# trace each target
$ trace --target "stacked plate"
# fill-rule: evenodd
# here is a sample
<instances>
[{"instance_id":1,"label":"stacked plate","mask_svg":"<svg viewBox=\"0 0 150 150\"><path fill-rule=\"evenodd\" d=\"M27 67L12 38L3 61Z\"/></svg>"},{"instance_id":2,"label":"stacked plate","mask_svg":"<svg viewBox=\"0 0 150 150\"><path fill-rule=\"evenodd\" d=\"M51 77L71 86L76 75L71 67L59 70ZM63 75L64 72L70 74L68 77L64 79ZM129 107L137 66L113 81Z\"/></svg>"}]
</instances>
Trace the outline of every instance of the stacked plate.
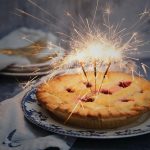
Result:
<instances>
[{"instance_id":1,"label":"stacked plate","mask_svg":"<svg viewBox=\"0 0 150 150\"><path fill-rule=\"evenodd\" d=\"M55 45L50 44L48 45L44 44L47 42L45 41L39 41L34 43L29 46L23 48L15 49L7 49L1 50L1 54L9 55L10 57L13 56L24 58L25 58L30 62L27 64L22 64L24 65L18 64L10 65L2 71L1 70L0 74L6 75L17 76L31 76L44 75L49 74L52 69L54 69L54 66L58 66L56 65L63 59L64 53L64 49Z\"/></svg>"},{"instance_id":2,"label":"stacked plate","mask_svg":"<svg viewBox=\"0 0 150 150\"><path fill-rule=\"evenodd\" d=\"M45 57L40 58L36 58L36 60L42 60L42 62L36 63L33 61L31 62L33 63L21 65L19 64L11 65L6 68L0 72L0 74L14 76L31 76L44 75L49 74L51 70L55 68L53 67L58 65L57 64L63 59L64 54L64 50L62 48L58 48L56 52L56 49L53 49L53 54L49 55ZM43 60L43 59L45 59L44 63ZM54 55L55 53L55 57Z\"/></svg>"},{"instance_id":3,"label":"stacked plate","mask_svg":"<svg viewBox=\"0 0 150 150\"><path fill-rule=\"evenodd\" d=\"M1 69L0 74L14 76L30 76L43 75L48 74L53 68L53 64L57 65L63 57L64 55L64 49L58 46L57 45L58 41L57 37L50 32L46 33L40 30L30 29L23 27L13 31L0 40L0 51L1 61L0 68L4 68L5 67L6 68L2 70Z\"/></svg>"},{"instance_id":4,"label":"stacked plate","mask_svg":"<svg viewBox=\"0 0 150 150\"><path fill-rule=\"evenodd\" d=\"M2 71L1 70L0 74L4 75L15 76L31 76L44 75L49 74L52 69L51 64L51 62L47 62L47 63L36 64L26 65L13 65L8 67Z\"/></svg>"}]
</instances>

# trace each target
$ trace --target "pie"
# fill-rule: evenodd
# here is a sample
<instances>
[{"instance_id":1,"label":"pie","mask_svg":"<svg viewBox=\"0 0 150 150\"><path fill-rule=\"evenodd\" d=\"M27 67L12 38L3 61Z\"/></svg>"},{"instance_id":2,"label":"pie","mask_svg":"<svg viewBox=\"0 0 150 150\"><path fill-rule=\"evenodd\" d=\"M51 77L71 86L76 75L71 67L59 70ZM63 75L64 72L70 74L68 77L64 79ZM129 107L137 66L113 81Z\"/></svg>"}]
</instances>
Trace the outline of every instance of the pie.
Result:
<instances>
[{"instance_id":1,"label":"pie","mask_svg":"<svg viewBox=\"0 0 150 150\"><path fill-rule=\"evenodd\" d=\"M62 122L71 125L84 128L105 129L115 128L130 124L142 117L148 114L150 109L150 82L143 78L134 76L134 77L126 73L118 72L108 72L102 83L102 79L105 73L98 72L96 79L93 72L87 72L87 79L83 73L64 74L56 76L41 84L37 89L36 95L38 100L42 105L45 108L56 118Z\"/></svg>"}]
</instances>

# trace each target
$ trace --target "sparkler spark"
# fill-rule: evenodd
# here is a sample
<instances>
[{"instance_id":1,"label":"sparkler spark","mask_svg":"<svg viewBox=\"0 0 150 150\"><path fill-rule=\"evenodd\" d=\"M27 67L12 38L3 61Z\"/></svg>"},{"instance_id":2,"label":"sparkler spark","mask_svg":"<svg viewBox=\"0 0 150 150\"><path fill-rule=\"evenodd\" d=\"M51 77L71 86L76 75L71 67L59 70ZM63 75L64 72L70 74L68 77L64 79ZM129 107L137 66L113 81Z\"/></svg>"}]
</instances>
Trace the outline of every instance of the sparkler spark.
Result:
<instances>
[{"instance_id":1,"label":"sparkler spark","mask_svg":"<svg viewBox=\"0 0 150 150\"><path fill-rule=\"evenodd\" d=\"M146 69L150 67L146 65L147 64L141 63L141 65L146 76L147 76L147 70Z\"/></svg>"},{"instance_id":2,"label":"sparkler spark","mask_svg":"<svg viewBox=\"0 0 150 150\"><path fill-rule=\"evenodd\" d=\"M95 94L96 92L96 83L97 71L96 65L96 61L94 61L94 71L95 83Z\"/></svg>"},{"instance_id":3,"label":"sparkler spark","mask_svg":"<svg viewBox=\"0 0 150 150\"><path fill-rule=\"evenodd\" d=\"M149 11L146 7L143 12L139 14L140 18L141 19L147 15L150 15L150 9Z\"/></svg>"},{"instance_id":4,"label":"sparkler spark","mask_svg":"<svg viewBox=\"0 0 150 150\"><path fill-rule=\"evenodd\" d=\"M110 62L107 67L105 72L104 73L100 86L98 92L99 94L100 91L105 78L106 78L106 76L111 65L111 62Z\"/></svg>"},{"instance_id":5,"label":"sparkler spark","mask_svg":"<svg viewBox=\"0 0 150 150\"><path fill-rule=\"evenodd\" d=\"M87 83L89 83L89 82L86 72L82 63L80 63L81 67L85 77L86 77ZM91 92L92 92L91 86L90 88Z\"/></svg>"},{"instance_id":6,"label":"sparkler spark","mask_svg":"<svg viewBox=\"0 0 150 150\"><path fill-rule=\"evenodd\" d=\"M72 111L69 115L67 119L65 120L64 124L68 123L67 122L71 117L74 112L78 106L80 104L83 109L84 109L83 104L82 106L82 102L79 98L80 96L80 94L77 98L78 101ZM81 99L86 96L87 92L86 94L84 94L81 98Z\"/></svg>"},{"instance_id":7,"label":"sparkler spark","mask_svg":"<svg viewBox=\"0 0 150 150\"><path fill-rule=\"evenodd\" d=\"M99 65L102 61L105 64L111 63L112 64L116 62L121 64L122 62L127 61L130 59L134 59L132 60L137 61L140 59L133 58L131 54L135 54L138 51L139 47L143 46L145 43L139 38L139 34L136 32L128 32L126 28L122 29L121 30L121 25L125 19L123 18L120 24L114 25L110 24L109 19L109 17L112 12L110 5L107 5L106 9L104 9L104 14L106 14L108 19L104 19L104 23L105 31L103 27L103 30L94 26L93 21L95 17L95 13L92 21L91 26L86 18L85 22L82 17L80 17L82 24L83 22L83 27L79 28L74 25L73 28L74 32L73 37L72 37L70 46L72 51L71 51L70 55L67 56L71 58L66 58L64 61L66 64L74 61L75 62L77 63L81 61L86 65L91 64L96 61ZM141 14L146 15L150 12L146 8L145 11ZM70 13L68 14L73 18ZM96 11L97 9L97 4L96 6ZM98 0L97 3L98 5ZM128 35L128 40L127 38Z\"/></svg>"}]
</instances>

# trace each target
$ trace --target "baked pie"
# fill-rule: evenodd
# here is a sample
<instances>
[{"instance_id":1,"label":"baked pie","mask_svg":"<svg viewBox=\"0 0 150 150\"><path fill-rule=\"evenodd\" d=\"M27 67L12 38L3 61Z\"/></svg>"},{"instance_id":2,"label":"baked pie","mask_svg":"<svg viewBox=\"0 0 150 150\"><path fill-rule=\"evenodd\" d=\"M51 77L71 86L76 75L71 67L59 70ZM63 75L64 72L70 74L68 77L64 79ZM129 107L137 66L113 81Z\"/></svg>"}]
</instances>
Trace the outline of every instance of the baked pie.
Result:
<instances>
[{"instance_id":1,"label":"baked pie","mask_svg":"<svg viewBox=\"0 0 150 150\"><path fill-rule=\"evenodd\" d=\"M50 112L59 120L65 123L84 128L104 129L121 127L122 126L132 123L144 115L149 113L150 107L150 82L140 77L134 77L128 74L119 72L108 72L102 86L100 86L104 73L98 72L96 80L96 87L95 84L95 78L93 72L87 72L88 82L82 73L70 74L64 74L56 76L44 83L39 86L37 90L37 98L40 103Z\"/></svg>"}]
</instances>

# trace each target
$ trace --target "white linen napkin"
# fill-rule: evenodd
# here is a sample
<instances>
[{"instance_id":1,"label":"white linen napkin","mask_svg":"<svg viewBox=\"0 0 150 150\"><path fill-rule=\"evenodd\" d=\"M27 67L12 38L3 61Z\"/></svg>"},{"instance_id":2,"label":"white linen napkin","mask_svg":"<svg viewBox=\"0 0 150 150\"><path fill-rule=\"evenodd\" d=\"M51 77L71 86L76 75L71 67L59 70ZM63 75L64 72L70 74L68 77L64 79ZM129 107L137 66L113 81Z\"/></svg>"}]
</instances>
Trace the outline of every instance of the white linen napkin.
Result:
<instances>
[{"instance_id":1,"label":"white linen napkin","mask_svg":"<svg viewBox=\"0 0 150 150\"><path fill-rule=\"evenodd\" d=\"M27 46L33 42L34 42L46 37L47 39L51 41L51 42L56 44L57 40L57 37L53 35L53 34L49 32L50 33L46 33L40 30L30 29L23 27L20 28L15 30L10 33L0 40L0 49L9 48L16 49L14 48L19 48Z\"/></svg>"},{"instance_id":2,"label":"white linen napkin","mask_svg":"<svg viewBox=\"0 0 150 150\"><path fill-rule=\"evenodd\" d=\"M58 135L53 133L44 131L43 129L37 128L25 119L24 116L21 106L21 102L23 97L27 91L28 91L33 87L31 86L16 96L0 103L0 150L43 150L47 148L51 149L66 150L70 149L75 140L75 138L67 137L62 135ZM43 77L40 81L42 82L46 78L49 76L45 77ZM35 85L40 84L40 82L39 82Z\"/></svg>"},{"instance_id":3,"label":"white linen napkin","mask_svg":"<svg viewBox=\"0 0 150 150\"><path fill-rule=\"evenodd\" d=\"M56 44L57 42L57 38L53 34L49 32L50 33L45 33L40 30L29 29L23 27L18 29L14 31L13 31L6 36L0 40L0 50L5 49L6 49L10 48L15 50L16 48L20 48L25 47L31 44L32 43L37 41L41 39L45 39L48 42L52 42L50 43ZM26 65L30 64L30 62L27 58L18 56L9 56L2 54L0 54L0 70L1 70L13 64L22 65ZM50 52L48 48L46 48L40 53L39 53L37 57L43 57L49 53L51 53Z\"/></svg>"}]
</instances>

